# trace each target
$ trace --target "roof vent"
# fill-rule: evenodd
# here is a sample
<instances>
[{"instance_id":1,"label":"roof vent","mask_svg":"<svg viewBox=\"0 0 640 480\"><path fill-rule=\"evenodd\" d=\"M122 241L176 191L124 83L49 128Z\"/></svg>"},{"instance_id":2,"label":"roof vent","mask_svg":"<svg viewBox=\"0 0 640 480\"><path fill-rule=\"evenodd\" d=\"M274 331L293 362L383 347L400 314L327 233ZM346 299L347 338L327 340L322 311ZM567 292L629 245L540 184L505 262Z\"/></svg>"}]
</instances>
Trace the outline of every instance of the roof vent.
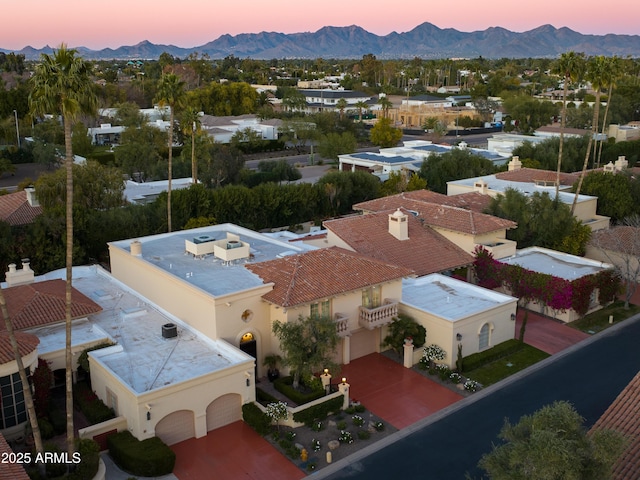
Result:
<instances>
[{"instance_id":1,"label":"roof vent","mask_svg":"<svg viewBox=\"0 0 640 480\"><path fill-rule=\"evenodd\" d=\"M177 328L176 324L172 323L167 323L162 325L162 337L167 339L169 338L173 338L177 337Z\"/></svg>"}]
</instances>

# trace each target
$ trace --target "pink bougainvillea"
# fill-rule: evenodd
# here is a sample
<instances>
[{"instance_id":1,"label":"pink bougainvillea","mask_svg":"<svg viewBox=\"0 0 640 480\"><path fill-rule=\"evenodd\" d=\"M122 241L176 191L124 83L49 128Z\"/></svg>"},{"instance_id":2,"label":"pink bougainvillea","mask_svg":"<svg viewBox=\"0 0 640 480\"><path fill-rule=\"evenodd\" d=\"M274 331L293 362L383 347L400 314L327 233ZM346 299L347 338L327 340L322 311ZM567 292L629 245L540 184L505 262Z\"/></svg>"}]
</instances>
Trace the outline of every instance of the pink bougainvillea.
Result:
<instances>
[{"instance_id":1,"label":"pink bougainvillea","mask_svg":"<svg viewBox=\"0 0 640 480\"><path fill-rule=\"evenodd\" d=\"M612 270L607 270L571 281L547 274L532 271L517 265L504 264L494 259L491 253L479 246L474 251L475 255L474 270L477 282L481 286L492 289L502 286L506 288L516 297L526 302L534 301L547 306L555 311L564 312L573 308L581 317L589 310L592 294L595 289L599 290L598 300L601 305L613 301L621 286L620 278Z\"/></svg>"}]
</instances>

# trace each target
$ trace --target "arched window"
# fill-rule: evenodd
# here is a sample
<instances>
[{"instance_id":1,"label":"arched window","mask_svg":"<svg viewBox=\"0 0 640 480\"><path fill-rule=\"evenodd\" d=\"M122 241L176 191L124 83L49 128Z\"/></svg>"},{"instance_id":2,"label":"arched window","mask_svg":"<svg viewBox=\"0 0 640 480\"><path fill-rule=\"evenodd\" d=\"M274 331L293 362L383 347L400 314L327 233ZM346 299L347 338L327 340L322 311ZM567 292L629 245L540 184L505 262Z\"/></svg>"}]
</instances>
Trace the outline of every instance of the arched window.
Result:
<instances>
[{"instance_id":1,"label":"arched window","mask_svg":"<svg viewBox=\"0 0 640 480\"><path fill-rule=\"evenodd\" d=\"M488 323L485 323L481 328L479 334L479 350L481 350L486 349L489 345L490 328Z\"/></svg>"}]
</instances>

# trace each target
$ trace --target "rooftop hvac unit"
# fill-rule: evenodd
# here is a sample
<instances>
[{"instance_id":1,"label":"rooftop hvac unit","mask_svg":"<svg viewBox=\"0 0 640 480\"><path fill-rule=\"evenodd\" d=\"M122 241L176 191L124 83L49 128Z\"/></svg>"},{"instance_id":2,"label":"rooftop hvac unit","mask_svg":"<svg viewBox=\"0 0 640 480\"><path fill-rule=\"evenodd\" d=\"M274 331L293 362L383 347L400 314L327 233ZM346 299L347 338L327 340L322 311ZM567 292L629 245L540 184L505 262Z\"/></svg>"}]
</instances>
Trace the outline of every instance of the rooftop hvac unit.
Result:
<instances>
[{"instance_id":1,"label":"rooftop hvac unit","mask_svg":"<svg viewBox=\"0 0 640 480\"><path fill-rule=\"evenodd\" d=\"M165 338L173 338L177 336L177 328L176 324L172 323L168 323L163 325L162 326L162 337Z\"/></svg>"}]
</instances>

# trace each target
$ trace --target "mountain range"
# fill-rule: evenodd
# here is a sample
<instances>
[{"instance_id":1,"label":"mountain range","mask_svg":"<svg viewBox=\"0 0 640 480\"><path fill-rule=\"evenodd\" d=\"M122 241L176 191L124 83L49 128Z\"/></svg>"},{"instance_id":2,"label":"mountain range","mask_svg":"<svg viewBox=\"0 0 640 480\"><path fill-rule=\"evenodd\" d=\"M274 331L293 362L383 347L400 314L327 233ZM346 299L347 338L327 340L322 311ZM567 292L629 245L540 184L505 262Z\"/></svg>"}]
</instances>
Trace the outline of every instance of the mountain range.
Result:
<instances>
[{"instance_id":1,"label":"mountain range","mask_svg":"<svg viewBox=\"0 0 640 480\"><path fill-rule=\"evenodd\" d=\"M122 46L116 49L93 50L83 47L76 48L85 59L157 59L163 51L182 59L192 53L205 54L214 59L219 59L232 55L241 58L268 59L279 58L360 58L366 54L372 54L381 59L421 57L425 59L448 58L527 58L555 57L566 51L582 52L588 55L610 55L640 57L640 35L585 35L564 27L559 29L549 25L544 25L529 31L518 33L499 27L492 27L481 31L463 32L450 28L442 29L426 21L410 31L379 36L369 32L358 26L337 27L327 26L313 32L287 34L274 32L263 32L252 34L224 35L199 47L183 48L172 45L155 44L145 41L132 46ZM41 53L51 53L52 47L37 49L29 46L15 53L24 54L26 59L37 59ZM11 50L0 49L6 53Z\"/></svg>"}]
</instances>

